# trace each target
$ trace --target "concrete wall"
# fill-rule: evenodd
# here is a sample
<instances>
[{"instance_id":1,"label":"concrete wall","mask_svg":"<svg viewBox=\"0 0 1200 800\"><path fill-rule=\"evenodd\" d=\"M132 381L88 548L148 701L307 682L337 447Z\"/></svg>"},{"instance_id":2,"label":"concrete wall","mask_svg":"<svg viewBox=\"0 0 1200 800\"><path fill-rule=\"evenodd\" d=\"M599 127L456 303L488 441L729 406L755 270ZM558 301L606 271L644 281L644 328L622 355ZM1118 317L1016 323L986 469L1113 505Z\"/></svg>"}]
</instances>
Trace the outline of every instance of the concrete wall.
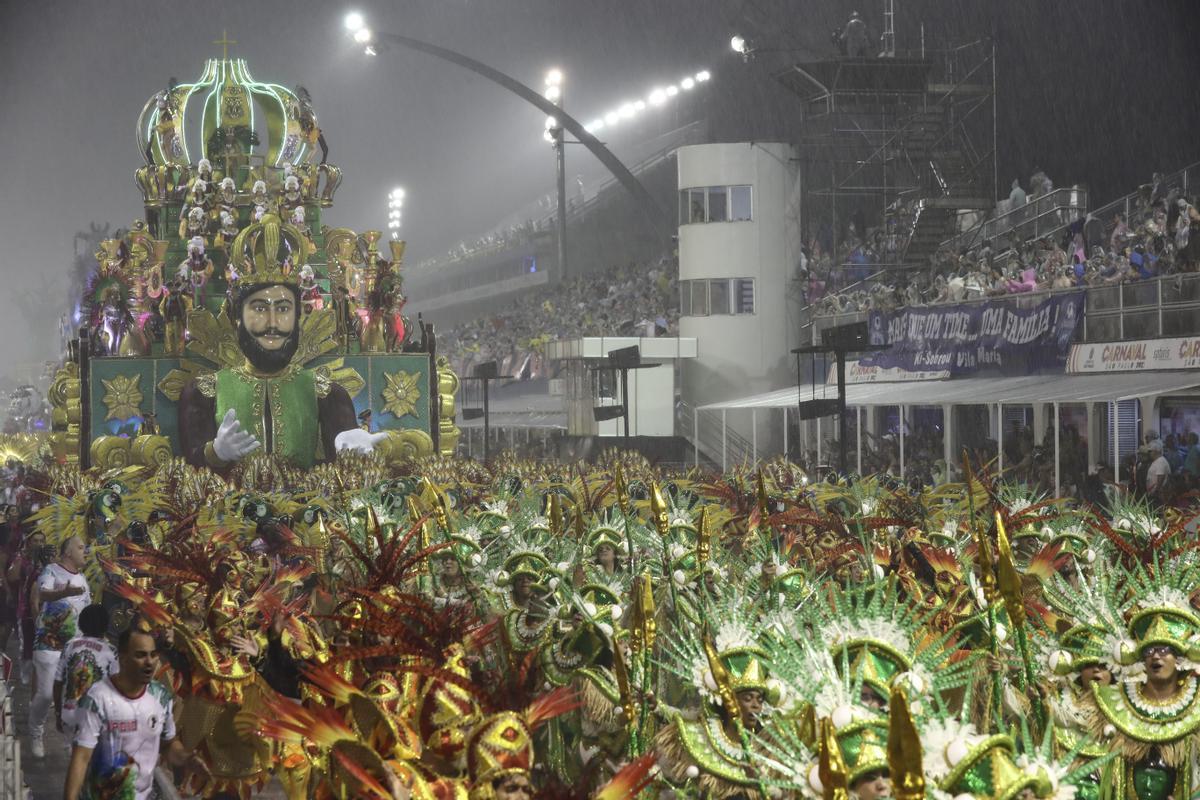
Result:
<instances>
[{"instance_id":1,"label":"concrete wall","mask_svg":"<svg viewBox=\"0 0 1200 800\"><path fill-rule=\"evenodd\" d=\"M588 368L600 364L610 351L632 346L639 346L643 363L659 365L655 367L629 371L630 436L673 436L675 423L676 366L679 361L693 358L696 352L696 341L671 337L648 338L628 337L587 337L582 339L550 343L547 349L548 359L567 364L565 387L569 435L615 437L624 435L623 419L595 422L592 407L620 405L622 399L619 374L612 381L613 396L603 399L597 398L593 391L594 372Z\"/></svg>"},{"instance_id":2,"label":"concrete wall","mask_svg":"<svg viewBox=\"0 0 1200 800\"><path fill-rule=\"evenodd\" d=\"M799 345L800 298L791 280L800 257L800 168L791 145L780 143L725 143L682 147L677 153L679 189L741 185L752 185L752 221L683 224L679 228L680 281L707 278L755 278L755 313L744 315L684 316L680 324L680 336L698 338L698 358L683 364L682 383L683 400L692 407L780 388L795 384L795 359L789 351ZM783 449L781 415L759 415L758 445L762 455ZM749 419L729 417L729 425L747 440L751 438Z\"/></svg>"}]
</instances>

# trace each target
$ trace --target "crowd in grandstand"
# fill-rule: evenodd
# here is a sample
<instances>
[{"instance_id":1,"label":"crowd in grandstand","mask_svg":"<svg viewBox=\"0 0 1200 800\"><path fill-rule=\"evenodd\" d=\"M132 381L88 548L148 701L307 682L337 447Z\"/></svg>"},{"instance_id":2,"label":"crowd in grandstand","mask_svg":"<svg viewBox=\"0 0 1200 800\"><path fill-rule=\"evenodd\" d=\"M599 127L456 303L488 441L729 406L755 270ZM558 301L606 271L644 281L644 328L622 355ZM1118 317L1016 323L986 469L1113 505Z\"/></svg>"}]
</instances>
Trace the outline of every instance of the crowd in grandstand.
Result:
<instances>
[{"instance_id":1,"label":"crowd in grandstand","mask_svg":"<svg viewBox=\"0 0 1200 800\"><path fill-rule=\"evenodd\" d=\"M549 232L551 225L550 218L535 220L529 220L494 231L471 242L463 241L458 243L441 255L415 264L414 269L421 269L436 265L441 266L465 260L488 252L499 251L528 242L538 234Z\"/></svg>"},{"instance_id":2,"label":"crowd in grandstand","mask_svg":"<svg viewBox=\"0 0 1200 800\"><path fill-rule=\"evenodd\" d=\"M813 259L806 275L808 301L822 314L853 313L910 306L952 303L1017 294L1109 285L1195 271L1200 267L1200 212L1191 198L1157 174L1139 192L1127 220L1121 211L1104 220L1090 213L1071 221L1057 235L1023 240L1020 225L1002 240L984 240L977 246L960 250L944 247L935 254L928 269L909 270L883 280L865 280L883 265L895 263L903 220L892 218L885 229L873 229L860 238L852 224L846 239L833 253ZM1052 188L1047 178L1041 185L1034 179L1036 194L1026 195L1016 182L1005 208L1032 202Z\"/></svg>"},{"instance_id":3,"label":"crowd in grandstand","mask_svg":"<svg viewBox=\"0 0 1200 800\"><path fill-rule=\"evenodd\" d=\"M651 265L630 263L517 295L498 311L439 331L439 347L460 375L470 375L473 365L495 360L501 373L524 379L546 377L543 348L549 342L587 336L659 336L677 333L679 313L677 280L678 268L674 260L666 257Z\"/></svg>"}]
</instances>

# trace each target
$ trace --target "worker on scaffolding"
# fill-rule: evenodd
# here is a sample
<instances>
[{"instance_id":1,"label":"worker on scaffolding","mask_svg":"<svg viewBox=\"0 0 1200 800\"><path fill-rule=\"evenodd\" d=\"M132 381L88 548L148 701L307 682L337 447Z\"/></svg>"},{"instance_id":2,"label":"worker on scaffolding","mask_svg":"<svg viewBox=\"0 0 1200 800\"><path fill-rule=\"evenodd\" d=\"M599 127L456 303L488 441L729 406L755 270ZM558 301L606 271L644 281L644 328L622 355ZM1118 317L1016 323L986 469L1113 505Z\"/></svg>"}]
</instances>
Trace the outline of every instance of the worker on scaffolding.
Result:
<instances>
[{"instance_id":1,"label":"worker on scaffolding","mask_svg":"<svg viewBox=\"0 0 1200 800\"><path fill-rule=\"evenodd\" d=\"M858 11L853 11L850 18L840 36L839 44L843 55L852 58L866 58L870 56L870 42L866 24Z\"/></svg>"}]
</instances>

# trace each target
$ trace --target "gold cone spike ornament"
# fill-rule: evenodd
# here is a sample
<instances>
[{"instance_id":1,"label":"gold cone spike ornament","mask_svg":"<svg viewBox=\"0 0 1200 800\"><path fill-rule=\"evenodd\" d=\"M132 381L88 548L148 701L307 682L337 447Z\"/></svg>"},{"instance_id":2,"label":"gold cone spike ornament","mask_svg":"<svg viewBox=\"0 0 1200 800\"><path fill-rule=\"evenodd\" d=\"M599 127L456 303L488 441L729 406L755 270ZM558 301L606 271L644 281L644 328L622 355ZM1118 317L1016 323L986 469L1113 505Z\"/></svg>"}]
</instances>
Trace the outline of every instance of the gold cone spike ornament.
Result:
<instances>
[{"instance_id":1,"label":"gold cone spike ornament","mask_svg":"<svg viewBox=\"0 0 1200 800\"><path fill-rule=\"evenodd\" d=\"M823 800L849 800L849 791L846 766L843 760L831 720L824 717L820 723L820 730L818 746L818 774L822 787Z\"/></svg>"},{"instance_id":2,"label":"gold cone spike ornament","mask_svg":"<svg viewBox=\"0 0 1200 800\"><path fill-rule=\"evenodd\" d=\"M925 796L925 783L922 752L919 736L912 719L907 698L900 686L892 686L889 704L888 760L894 800L923 800Z\"/></svg>"}]
</instances>

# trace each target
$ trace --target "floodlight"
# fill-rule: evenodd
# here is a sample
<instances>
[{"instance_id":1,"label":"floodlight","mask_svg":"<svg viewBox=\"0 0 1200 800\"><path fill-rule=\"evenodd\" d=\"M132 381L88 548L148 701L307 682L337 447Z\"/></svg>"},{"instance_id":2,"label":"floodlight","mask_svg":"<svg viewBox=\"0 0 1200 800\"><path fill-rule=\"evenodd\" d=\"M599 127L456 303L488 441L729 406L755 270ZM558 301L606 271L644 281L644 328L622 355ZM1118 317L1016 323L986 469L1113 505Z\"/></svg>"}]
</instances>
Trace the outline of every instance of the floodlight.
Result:
<instances>
[{"instance_id":1,"label":"floodlight","mask_svg":"<svg viewBox=\"0 0 1200 800\"><path fill-rule=\"evenodd\" d=\"M646 106L646 102L642 100L638 100L633 104L636 111L640 112L641 111L645 110Z\"/></svg>"},{"instance_id":2,"label":"floodlight","mask_svg":"<svg viewBox=\"0 0 1200 800\"><path fill-rule=\"evenodd\" d=\"M659 105L665 102L667 98L666 91L661 88L655 88L650 93L648 97L649 103L652 105Z\"/></svg>"},{"instance_id":3,"label":"floodlight","mask_svg":"<svg viewBox=\"0 0 1200 800\"><path fill-rule=\"evenodd\" d=\"M405 190L401 187L395 187L391 192L391 196L395 198L403 198L405 195Z\"/></svg>"},{"instance_id":4,"label":"floodlight","mask_svg":"<svg viewBox=\"0 0 1200 800\"><path fill-rule=\"evenodd\" d=\"M621 105L618 111L619 116L626 119L631 118L636 114L636 110L633 104L628 102Z\"/></svg>"},{"instance_id":5,"label":"floodlight","mask_svg":"<svg viewBox=\"0 0 1200 800\"><path fill-rule=\"evenodd\" d=\"M377 52L373 46L367 45L364 49L364 54L368 56L376 56Z\"/></svg>"},{"instance_id":6,"label":"floodlight","mask_svg":"<svg viewBox=\"0 0 1200 800\"><path fill-rule=\"evenodd\" d=\"M730 43L731 49L735 52L741 54L745 54L747 47L745 38L740 35L735 35L731 38Z\"/></svg>"},{"instance_id":7,"label":"floodlight","mask_svg":"<svg viewBox=\"0 0 1200 800\"><path fill-rule=\"evenodd\" d=\"M563 74L560 69L555 68L548 71L545 77L545 84L548 86L559 86L563 81Z\"/></svg>"},{"instance_id":8,"label":"floodlight","mask_svg":"<svg viewBox=\"0 0 1200 800\"><path fill-rule=\"evenodd\" d=\"M357 31L363 28L366 23L362 14L358 12L350 12L345 16L344 21L345 28L352 33Z\"/></svg>"},{"instance_id":9,"label":"floodlight","mask_svg":"<svg viewBox=\"0 0 1200 800\"><path fill-rule=\"evenodd\" d=\"M548 130L558 127L558 122L555 116L547 116L546 118L544 127Z\"/></svg>"},{"instance_id":10,"label":"floodlight","mask_svg":"<svg viewBox=\"0 0 1200 800\"><path fill-rule=\"evenodd\" d=\"M553 143L555 140L554 136L549 129L543 131L543 136L544 140L548 142Z\"/></svg>"},{"instance_id":11,"label":"floodlight","mask_svg":"<svg viewBox=\"0 0 1200 800\"><path fill-rule=\"evenodd\" d=\"M665 90L665 94L669 97L673 97L677 95L679 91L678 87L674 85L670 85Z\"/></svg>"},{"instance_id":12,"label":"floodlight","mask_svg":"<svg viewBox=\"0 0 1200 800\"><path fill-rule=\"evenodd\" d=\"M685 77L680 83L681 88L686 91L692 89L695 85L695 80L690 77Z\"/></svg>"},{"instance_id":13,"label":"floodlight","mask_svg":"<svg viewBox=\"0 0 1200 800\"><path fill-rule=\"evenodd\" d=\"M371 41L372 33L370 29L365 27L362 27L354 31L353 36L355 41L362 44L365 44Z\"/></svg>"},{"instance_id":14,"label":"floodlight","mask_svg":"<svg viewBox=\"0 0 1200 800\"><path fill-rule=\"evenodd\" d=\"M711 77L711 73L707 70L702 70L695 75L695 80L698 82L704 82L708 81Z\"/></svg>"},{"instance_id":15,"label":"floodlight","mask_svg":"<svg viewBox=\"0 0 1200 800\"><path fill-rule=\"evenodd\" d=\"M620 116L616 111L611 111L606 114L604 118L604 122L608 125L615 125L619 122Z\"/></svg>"},{"instance_id":16,"label":"floodlight","mask_svg":"<svg viewBox=\"0 0 1200 800\"><path fill-rule=\"evenodd\" d=\"M548 86L544 94L547 99L553 102L559 100L561 96L561 89L558 84Z\"/></svg>"}]
</instances>

